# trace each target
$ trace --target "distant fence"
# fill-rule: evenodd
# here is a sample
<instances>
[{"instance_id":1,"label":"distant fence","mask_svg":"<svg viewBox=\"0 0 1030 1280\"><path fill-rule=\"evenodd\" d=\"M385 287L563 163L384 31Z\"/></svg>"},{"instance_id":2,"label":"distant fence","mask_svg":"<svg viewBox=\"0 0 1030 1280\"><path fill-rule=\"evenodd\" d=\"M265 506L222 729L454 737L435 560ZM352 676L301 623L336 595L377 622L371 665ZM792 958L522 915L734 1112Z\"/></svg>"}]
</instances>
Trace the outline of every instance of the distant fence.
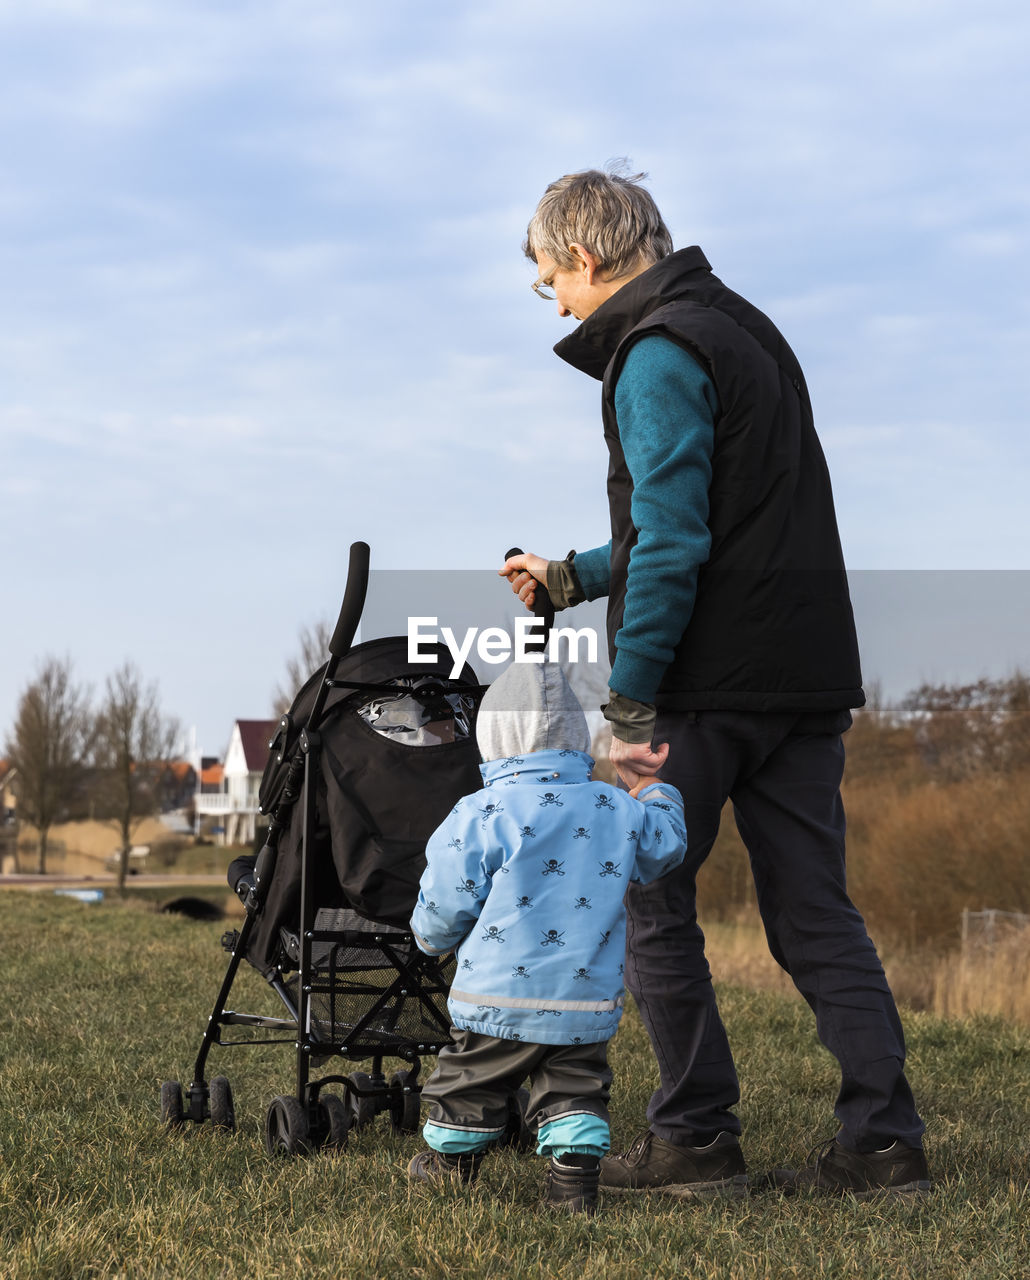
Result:
<instances>
[{"instance_id":1,"label":"distant fence","mask_svg":"<svg viewBox=\"0 0 1030 1280\"><path fill-rule=\"evenodd\" d=\"M961 920L962 954L984 951L992 951L1000 945L1005 944L1024 934L1026 943L1030 948L1030 914L992 909L978 911L963 910Z\"/></svg>"}]
</instances>

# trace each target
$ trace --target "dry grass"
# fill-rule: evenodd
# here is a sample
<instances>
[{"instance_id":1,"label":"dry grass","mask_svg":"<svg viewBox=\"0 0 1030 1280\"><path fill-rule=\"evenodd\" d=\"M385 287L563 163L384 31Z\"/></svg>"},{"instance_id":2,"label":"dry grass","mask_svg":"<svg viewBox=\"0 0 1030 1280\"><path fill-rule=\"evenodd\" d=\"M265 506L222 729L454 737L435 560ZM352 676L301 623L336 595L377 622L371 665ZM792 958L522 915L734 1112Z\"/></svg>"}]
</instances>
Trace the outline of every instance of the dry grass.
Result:
<instances>
[{"instance_id":1,"label":"dry grass","mask_svg":"<svg viewBox=\"0 0 1030 1280\"><path fill-rule=\"evenodd\" d=\"M877 776L861 775L859 781L845 782L844 797L848 820L848 886L875 939L888 951L918 955L956 952L960 945L962 912L992 909L1030 914L1030 870L1026 839L1030 828L1030 772L1023 770L1001 775L984 775L955 782L914 781L911 772ZM731 805L727 805L716 843L699 876L699 900L706 921L757 920L754 889L747 857L734 823ZM930 1007L935 978L924 972L919 1007Z\"/></svg>"},{"instance_id":2,"label":"dry grass","mask_svg":"<svg viewBox=\"0 0 1030 1280\"><path fill-rule=\"evenodd\" d=\"M147 872L189 875L202 874L224 874L229 862L241 851L241 847L194 843L191 837L171 829L157 818L145 818L133 834L133 844L148 846L151 851L144 868ZM55 825L51 830L47 862L47 874L58 875L106 878L112 873L107 859L119 848L120 834L112 823L99 821L81 821ZM37 865L37 839L35 829L23 823L19 836L18 867L23 874L35 872Z\"/></svg>"},{"instance_id":3,"label":"dry grass","mask_svg":"<svg viewBox=\"0 0 1030 1280\"><path fill-rule=\"evenodd\" d=\"M119 829L111 822L92 821L55 824L50 830L46 870L51 874L74 875L100 875L106 872L106 859L120 847ZM144 818L133 832L133 844L152 846L181 839L157 818ZM18 859L21 872L34 872L37 865L37 833L31 825L24 823L20 830L18 842Z\"/></svg>"},{"instance_id":4,"label":"dry grass","mask_svg":"<svg viewBox=\"0 0 1030 1280\"><path fill-rule=\"evenodd\" d=\"M796 994L793 983L769 953L762 928L749 919L736 922L704 924L706 951L714 979L721 984L739 986L754 990L775 991L784 995Z\"/></svg>"},{"instance_id":5,"label":"dry grass","mask_svg":"<svg viewBox=\"0 0 1030 1280\"><path fill-rule=\"evenodd\" d=\"M159 1082L188 1073L227 958L217 942L223 926L132 910L113 900L94 906L44 894L0 894L0 984L14 995L0 1031L0 1273L7 1280L216 1280L330 1277L340 1280L477 1280L490 1275L512 1280L816 1280L1010 1280L1030 1274L1030 1166L1024 1137L1030 1125L1029 1032L996 1019L946 1021L921 1012L906 1018L910 1075L928 1125L927 1143L937 1189L918 1203L844 1201L764 1194L756 1177L763 1169L804 1159L813 1142L835 1130L831 1106L840 1079L800 1001L725 985L719 995L742 1083L741 1117L756 1193L730 1205L609 1196L597 1218L582 1220L551 1214L542 1207L543 1162L532 1154L495 1153L472 1192L433 1194L409 1184L405 1168L422 1139L393 1133L385 1117L354 1135L344 1153L272 1161L263 1153L262 1128L269 1099L293 1086L293 1046L218 1049L208 1066L231 1077L240 1123L235 1135L214 1133L209 1124L169 1134L158 1123ZM657 1072L640 1020L631 1007L612 1046L614 1141L624 1148L640 1129ZM241 1007L279 1004L249 968L235 994Z\"/></svg>"},{"instance_id":6,"label":"dry grass","mask_svg":"<svg viewBox=\"0 0 1030 1280\"><path fill-rule=\"evenodd\" d=\"M956 952L936 953L930 950L880 949L888 979L899 1004L948 1018L998 1017L1030 1027L1030 929L1010 931L993 949L972 950L967 956ZM794 985L769 954L762 928L749 919L731 923L709 923L704 926L707 953L715 980L720 984L795 995Z\"/></svg>"},{"instance_id":7,"label":"dry grass","mask_svg":"<svg viewBox=\"0 0 1030 1280\"><path fill-rule=\"evenodd\" d=\"M1030 929L1014 930L991 949L961 951L962 911L998 910L1030 914L1030 875L1026 839L1030 828L1030 772L1025 767L949 780L931 775L916 751L911 729L877 729L859 718L847 740L848 763L843 794L848 818L848 886L874 937L899 1004L949 1017L996 1016L1030 1025ZM728 804L716 844L699 877L699 899L713 972L719 981L790 994L794 988L769 955L760 926L748 861Z\"/></svg>"},{"instance_id":8,"label":"dry grass","mask_svg":"<svg viewBox=\"0 0 1030 1280\"><path fill-rule=\"evenodd\" d=\"M960 1018L982 1013L1030 1025L1030 928L1012 931L990 950L976 951L968 955L949 955L939 961L935 975L932 1010L942 1016Z\"/></svg>"},{"instance_id":9,"label":"dry grass","mask_svg":"<svg viewBox=\"0 0 1030 1280\"><path fill-rule=\"evenodd\" d=\"M1002 776L986 776L945 784L933 782L907 789L888 780L846 788L845 797L849 821L849 883L856 901L876 931L914 943L958 943L962 910L990 908L1030 912L1030 878L1028 874L1026 838L1030 827L1030 774L1017 772Z\"/></svg>"}]
</instances>

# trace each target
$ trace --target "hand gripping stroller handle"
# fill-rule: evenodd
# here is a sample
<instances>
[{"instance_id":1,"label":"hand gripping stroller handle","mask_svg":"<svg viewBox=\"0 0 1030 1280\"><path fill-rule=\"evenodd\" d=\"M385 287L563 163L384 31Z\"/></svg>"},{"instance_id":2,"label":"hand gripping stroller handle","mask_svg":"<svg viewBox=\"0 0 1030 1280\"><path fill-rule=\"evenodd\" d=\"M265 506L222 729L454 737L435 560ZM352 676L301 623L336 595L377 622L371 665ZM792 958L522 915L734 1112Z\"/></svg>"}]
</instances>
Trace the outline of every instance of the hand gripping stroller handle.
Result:
<instances>
[{"instance_id":1,"label":"hand gripping stroller handle","mask_svg":"<svg viewBox=\"0 0 1030 1280\"><path fill-rule=\"evenodd\" d=\"M343 657L349 651L361 617L367 591L369 568L370 549L367 543L359 541L351 545L347 580L344 597L336 626L329 644L330 654L338 658Z\"/></svg>"},{"instance_id":2,"label":"hand gripping stroller handle","mask_svg":"<svg viewBox=\"0 0 1030 1280\"><path fill-rule=\"evenodd\" d=\"M543 635L539 639L528 641L525 647L527 652L536 652L543 651L546 647L550 632L553 625L556 611L546 586L539 579L535 591L535 599L532 611L535 616L543 621ZM513 547L506 552L505 560L523 553L521 548Z\"/></svg>"}]
</instances>

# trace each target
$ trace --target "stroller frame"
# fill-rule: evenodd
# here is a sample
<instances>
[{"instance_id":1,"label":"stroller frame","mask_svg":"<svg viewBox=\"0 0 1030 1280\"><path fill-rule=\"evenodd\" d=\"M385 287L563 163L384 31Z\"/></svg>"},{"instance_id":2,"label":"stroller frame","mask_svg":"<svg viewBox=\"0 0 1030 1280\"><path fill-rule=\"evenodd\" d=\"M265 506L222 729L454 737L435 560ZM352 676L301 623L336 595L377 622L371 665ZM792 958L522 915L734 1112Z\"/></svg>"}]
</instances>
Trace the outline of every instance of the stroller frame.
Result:
<instances>
[{"instance_id":1,"label":"stroller frame","mask_svg":"<svg viewBox=\"0 0 1030 1280\"><path fill-rule=\"evenodd\" d=\"M361 542L352 545L345 596L307 723L300 731L284 784L272 809L268 835L256 860L247 916L240 930L229 930L221 940L231 958L205 1029L185 1098L178 1080L164 1081L161 1090L161 1118L169 1128L210 1120L214 1129L232 1131L237 1126L232 1091L227 1077L205 1078L211 1046L293 1043L296 1051L295 1092L274 1097L265 1118L265 1144L269 1154L302 1154L321 1147L343 1148L351 1128L370 1124L381 1111L388 1111L395 1132L416 1132L419 1123L421 1054L437 1054L450 1040L450 1019L438 1000L449 990L448 958L434 959L416 950L411 932L363 919L353 912L322 913L314 900L312 866L321 764L321 724L327 695L332 688L395 692L394 688L334 679L340 660L350 651L367 592L369 547ZM284 1004L288 1017L272 1017L229 1010L226 1004L274 872L280 838L298 800L302 807L298 973L295 993L285 982L282 969L267 979ZM339 997L372 990L372 1003L342 1037L336 1034ZM418 1001L425 1036L412 1042L388 1033L405 1001ZM371 1071L313 1076L311 1070L327 1057L371 1061ZM393 968L394 980L373 988L348 973ZM267 1037L224 1038L224 1028L247 1027L270 1033ZM382 1066L386 1057L399 1058L409 1065L386 1080ZM345 917L343 929L319 922L319 915ZM513 1105L513 1137L519 1134L520 1115ZM326 1090L329 1085L343 1086L344 1096ZM289 720L284 716L280 729L284 743ZM367 953L367 962L354 962Z\"/></svg>"}]
</instances>

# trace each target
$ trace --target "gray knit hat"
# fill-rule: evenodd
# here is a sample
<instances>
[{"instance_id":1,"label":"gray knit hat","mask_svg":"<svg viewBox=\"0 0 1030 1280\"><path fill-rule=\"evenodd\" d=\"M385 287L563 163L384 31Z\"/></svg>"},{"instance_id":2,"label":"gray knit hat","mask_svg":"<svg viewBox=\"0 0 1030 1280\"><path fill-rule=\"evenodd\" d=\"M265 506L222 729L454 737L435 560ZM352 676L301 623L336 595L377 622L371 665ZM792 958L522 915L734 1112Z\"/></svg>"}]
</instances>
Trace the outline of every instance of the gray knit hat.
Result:
<instances>
[{"instance_id":1,"label":"gray knit hat","mask_svg":"<svg viewBox=\"0 0 1030 1280\"><path fill-rule=\"evenodd\" d=\"M513 662L493 683L483 698L477 720L477 740L483 761L513 757L550 749L566 749L589 752L591 743L587 722L581 706L560 667L554 663Z\"/></svg>"}]
</instances>

